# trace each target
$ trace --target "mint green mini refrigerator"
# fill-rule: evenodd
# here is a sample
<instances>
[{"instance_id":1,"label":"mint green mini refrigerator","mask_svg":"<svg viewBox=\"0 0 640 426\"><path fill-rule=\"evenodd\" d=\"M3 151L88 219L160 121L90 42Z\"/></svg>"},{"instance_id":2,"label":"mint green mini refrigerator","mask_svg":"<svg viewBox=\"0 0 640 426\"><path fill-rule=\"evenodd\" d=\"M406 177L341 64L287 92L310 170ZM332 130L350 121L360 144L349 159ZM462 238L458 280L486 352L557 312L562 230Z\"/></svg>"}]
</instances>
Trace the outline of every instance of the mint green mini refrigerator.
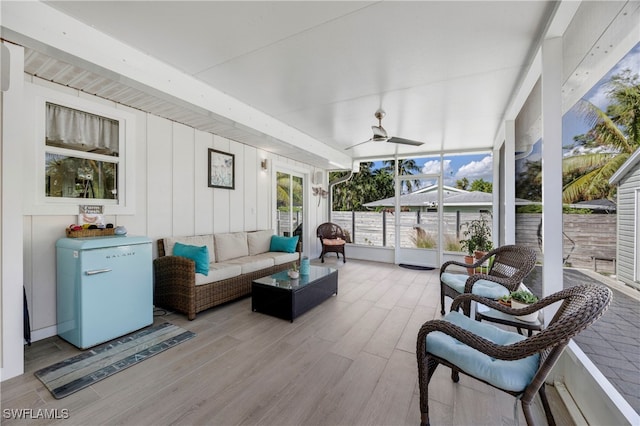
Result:
<instances>
[{"instance_id":1,"label":"mint green mini refrigerator","mask_svg":"<svg viewBox=\"0 0 640 426\"><path fill-rule=\"evenodd\" d=\"M151 240L146 237L113 236L93 238L62 238L56 242L57 272L57 334L82 350L116 338L152 324L153 320L153 289Z\"/></svg>"}]
</instances>

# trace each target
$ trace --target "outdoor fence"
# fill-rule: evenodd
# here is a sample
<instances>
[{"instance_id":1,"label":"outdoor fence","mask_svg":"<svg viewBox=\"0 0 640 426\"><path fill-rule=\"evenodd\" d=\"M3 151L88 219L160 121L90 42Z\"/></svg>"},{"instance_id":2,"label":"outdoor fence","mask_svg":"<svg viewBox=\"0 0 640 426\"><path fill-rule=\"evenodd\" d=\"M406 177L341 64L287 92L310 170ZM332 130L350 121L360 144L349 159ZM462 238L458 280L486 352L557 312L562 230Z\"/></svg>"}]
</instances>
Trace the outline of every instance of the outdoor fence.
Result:
<instances>
[{"instance_id":1,"label":"outdoor fence","mask_svg":"<svg viewBox=\"0 0 640 426\"><path fill-rule=\"evenodd\" d=\"M602 214L563 214L563 260L567 266L594 269L594 258L616 259L616 215ZM331 221L337 224L350 233L353 243L363 245L383 247L395 247L395 213L387 212L363 212L333 211ZM433 248L437 248L438 212L400 212L401 232L401 247L416 247L417 228L421 229L427 234L433 237ZM538 233L542 215L538 213L516 214L516 242L530 247L536 251L539 263L544 260ZM480 213L444 212L443 217L442 228L444 244L444 251L460 251L458 241L463 238L464 224L469 221L480 217ZM599 260L597 266L599 272L615 273L613 261Z\"/></svg>"},{"instance_id":2,"label":"outdoor fence","mask_svg":"<svg viewBox=\"0 0 640 426\"><path fill-rule=\"evenodd\" d=\"M617 214L563 214L563 259L567 266L594 269L594 257L609 259L616 259L617 223ZM541 221L541 214L526 213L528 214L516 214L516 241L520 244L526 245L536 250L538 259L541 263L544 257L538 242L538 231ZM614 261L598 261L597 267L598 271L603 272L615 273Z\"/></svg>"}]
</instances>

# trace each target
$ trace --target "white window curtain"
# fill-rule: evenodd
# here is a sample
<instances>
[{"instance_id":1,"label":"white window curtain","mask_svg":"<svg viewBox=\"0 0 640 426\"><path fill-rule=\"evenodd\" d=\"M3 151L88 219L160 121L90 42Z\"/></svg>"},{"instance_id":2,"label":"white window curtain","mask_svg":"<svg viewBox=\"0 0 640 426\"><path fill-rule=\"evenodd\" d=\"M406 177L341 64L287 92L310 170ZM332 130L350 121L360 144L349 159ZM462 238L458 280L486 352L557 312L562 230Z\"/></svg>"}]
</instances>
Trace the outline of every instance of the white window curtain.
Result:
<instances>
[{"instance_id":1,"label":"white window curtain","mask_svg":"<svg viewBox=\"0 0 640 426\"><path fill-rule=\"evenodd\" d=\"M119 121L80 111L47 102L46 115L46 141L47 145L114 156L118 156L119 150Z\"/></svg>"}]
</instances>

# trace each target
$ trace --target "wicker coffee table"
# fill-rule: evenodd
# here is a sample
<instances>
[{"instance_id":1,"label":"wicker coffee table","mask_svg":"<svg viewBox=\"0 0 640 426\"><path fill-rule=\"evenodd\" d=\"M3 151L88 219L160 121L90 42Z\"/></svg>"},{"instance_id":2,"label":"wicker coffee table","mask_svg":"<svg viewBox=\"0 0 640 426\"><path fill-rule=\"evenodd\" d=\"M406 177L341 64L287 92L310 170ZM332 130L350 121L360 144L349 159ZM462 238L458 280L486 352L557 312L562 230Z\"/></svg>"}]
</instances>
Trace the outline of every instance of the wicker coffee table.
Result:
<instances>
[{"instance_id":1,"label":"wicker coffee table","mask_svg":"<svg viewBox=\"0 0 640 426\"><path fill-rule=\"evenodd\" d=\"M311 309L338 292L338 271L332 268L315 266L311 265L309 275L302 275L297 279L291 279L285 271L252 281L252 310L294 322L292 320Z\"/></svg>"}]
</instances>

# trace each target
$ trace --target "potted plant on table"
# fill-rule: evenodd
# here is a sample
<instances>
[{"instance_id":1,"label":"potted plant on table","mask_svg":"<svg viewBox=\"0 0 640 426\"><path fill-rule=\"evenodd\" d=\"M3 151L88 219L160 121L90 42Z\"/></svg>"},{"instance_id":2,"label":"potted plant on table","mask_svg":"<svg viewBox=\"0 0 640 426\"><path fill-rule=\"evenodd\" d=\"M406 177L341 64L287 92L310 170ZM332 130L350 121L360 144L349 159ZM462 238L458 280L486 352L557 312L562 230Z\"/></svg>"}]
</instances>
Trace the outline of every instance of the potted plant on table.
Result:
<instances>
[{"instance_id":1,"label":"potted plant on table","mask_svg":"<svg viewBox=\"0 0 640 426\"><path fill-rule=\"evenodd\" d=\"M288 271L288 274L289 278L294 279L300 278L299 277L299 272L297 263L293 262L291 267Z\"/></svg>"},{"instance_id":2,"label":"potted plant on table","mask_svg":"<svg viewBox=\"0 0 640 426\"><path fill-rule=\"evenodd\" d=\"M521 309L526 307L538 301L538 297L529 291L524 289L520 289L512 292L508 295L502 297L499 299L501 303L511 302L510 303L511 308L516 309ZM515 318L528 322L534 322L538 317L538 311L526 315L520 316L515 316Z\"/></svg>"},{"instance_id":3,"label":"potted plant on table","mask_svg":"<svg viewBox=\"0 0 640 426\"><path fill-rule=\"evenodd\" d=\"M472 264L478 259L482 258L489 251L493 248L491 237L491 229L489 219L486 214L481 214L479 219L472 220L466 223L466 229L463 233L465 239L460 240L461 248L469 254L465 258L465 263ZM470 275L476 272L472 269L467 269Z\"/></svg>"}]
</instances>

